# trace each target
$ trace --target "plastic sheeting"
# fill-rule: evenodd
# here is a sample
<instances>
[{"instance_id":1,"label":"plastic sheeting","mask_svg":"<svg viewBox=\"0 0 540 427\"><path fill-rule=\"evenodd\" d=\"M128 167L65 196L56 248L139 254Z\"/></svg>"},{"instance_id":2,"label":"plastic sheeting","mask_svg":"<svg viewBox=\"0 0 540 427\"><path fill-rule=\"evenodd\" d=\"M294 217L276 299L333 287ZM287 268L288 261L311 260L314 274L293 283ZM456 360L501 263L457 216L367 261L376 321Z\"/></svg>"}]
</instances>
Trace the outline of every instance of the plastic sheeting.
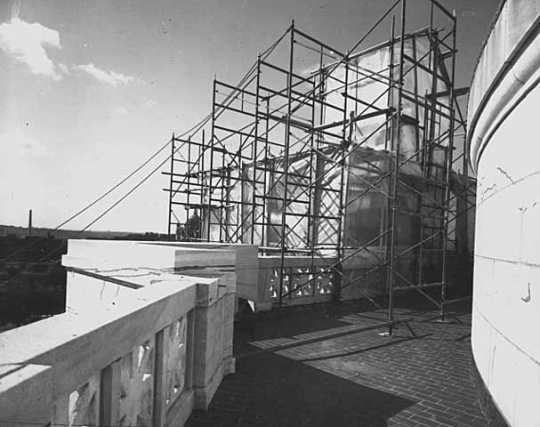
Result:
<instances>
[{"instance_id":1,"label":"plastic sheeting","mask_svg":"<svg viewBox=\"0 0 540 427\"><path fill-rule=\"evenodd\" d=\"M289 162L289 178L287 186L286 246L292 248L304 248L310 246L336 246L338 241L340 206L341 169L328 160L333 154L328 152L316 155L314 160L308 155L300 156L295 160ZM246 165L243 170L244 180L231 187L222 233L231 241L239 241L267 246L277 246L281 239L282 209L285 190L283 167L283 159L273 159L267 167L266 178L262 170L262 165L258 165L256 181L256 204L253 203L253 165ZM390 168L390 156L387 152L358 148L350 154L346 165L345 182L347 206L344 217L344 245L352 247L359 247L371 241L381 233L387 217L390 177L383 178ZM408 185L400 185L398 192L398 201L404 211L415 212L420 210L418 192L422 191L421 178L416 175L416 166L411 162L409 167L403 171L400 180ZM398 215L398 243L403 245L414 244L419 238L420 219L410 215ZM305 190L311 181L309 177L311 161L317 162L317 175L313 178L318 183L309 191ZM436 219L425 218L426 225L435 226ZM218 237L219 229L216 224L211 236ZM374 244L383 247L386 241L382 239ZM217 224L220 220L215 216L212 223ZM427 197L436 197L429 193Z\"/></svg>"},{"instance_id":2,"label":"plastic sheeting","mask_svg":"<svg viewBox=\"0 0 540 427\"><path fill-rule=\"evenodd\" d=\"M398 108L398 94L396 88L389 90L389 81L395 82L399 80L400 42L395 42L392 48L389 44L374 51L359 55L354 60L354 65L349 65L347 72L345 65L341 65L334 70L327 79L327 102L340 108L354 112L354 116L369 114L388 107ZM427 35L417 34L404 39L404 54L418 62L421 66L415 66L411 61L404 59L404 78L402 106L402 113L412 119L413 124L401 124L399 139L401 153L408 157L417 151L422 140L425 111L422 100L415 97L448 90L448 85L442 81L444 77L442 69L438 64L434 67L434 55ZM385 125L386 115L381 115L354 123L353 141L376 150L388 150L392 149L387 127ZM332 108L326 108L324 125L343 121L343 114ZM433 131L435 136L444 134L449 128L449 121L440 115ZM362 100L362 104L351 97L344 97L345 87L344 81L347 80L347 93L353 97ZM439 97L436 101L448 107L448 97ZM422 68L437 70L438 77L434 82L433 73ZM435 155L434 161L442 162L442 152ZM441 138L441 145L447 145L449 138ZM393 49L393 73L389 72ZM446 108L440 107L444 112L449 113ZM364 102L373 105L367 107ZM333 137L327 137L331 142Z\"/></svg>"},{"instance_id":3,"label":"plastic sheeting","mask_svg":"<svg viewBox=\"0 0 540 427\"><path fill-rule=\"evenodd\" d=\"M224 202L227 207L222 229L216 224L211 231L212 236L222 235L227 241L249 243L265 246L279 246L281 241L284 199L287 203L284 227L286 248L338 247L340 219L342 223L343 246L362 247L381 234L388 223L388 210L390 178L380 178L389 172L391 143L389 127L385 125L386 115L379 116L356 122L352 134L352 143L346 156L345 173L335 163L341 156L340 147L329 145L341 143L341 138L324 135L327 146L323 142L317 152L295 153L288 160L288 179L285 185L283 158L278 157L254 164L243 165L242 170L232 171L231 183L227 198ZM393 64L400 64L400 43L395 42L392 55L390 44L358 55L349 69L347 79L347 94L373 105L367 108L364 104L343 96L346 69L344 65L338 66L326 80L326 102L352 112L356 116L372 113L390 106L397 108L397 88L389 90L390 72L389 63L393 55ZM398 141L400 145L402 160L416 153L422 140L426 110L418 96L448 90L441 64L434 65L434 53L429 51L431 44L427 32L408 36L404 43L404 53L422 66L416 66L408 60L404 60L403 115L408 117L400 125ZM400 181L406 184L398 186L398 203L403 211L421 213L419 192L442 202L442 192L432 194L422 186L423 173L417 158L400 167ZM421 240L421 228L440 226L440 219L432 218L420 219L420 215L397 214L397 245L412 245ZM442 135L438 143L446 146L449 138L444 136L449 127L449 120L439 115L433 124L431 138ZM325 108L323 125L343 121L343 114L332 108ZM373 253L385 252L386 240L382 238L371 244ZM432 163L442 163L444 150L435 148L432 153ZM345 189L346 212L340 212L341 187ZM449 102L447 97L438 97L439 109L445 109ZM394 66L392 80L396 81L399 76L399 66ZM434 82L433 73L421 68L436 69L439 77ZM331 133L340 134L342 126L329 129ZM430 242L441 248L442 240ZM237 179L240 172L243 180Z\"/></svg>"}]
</instances>

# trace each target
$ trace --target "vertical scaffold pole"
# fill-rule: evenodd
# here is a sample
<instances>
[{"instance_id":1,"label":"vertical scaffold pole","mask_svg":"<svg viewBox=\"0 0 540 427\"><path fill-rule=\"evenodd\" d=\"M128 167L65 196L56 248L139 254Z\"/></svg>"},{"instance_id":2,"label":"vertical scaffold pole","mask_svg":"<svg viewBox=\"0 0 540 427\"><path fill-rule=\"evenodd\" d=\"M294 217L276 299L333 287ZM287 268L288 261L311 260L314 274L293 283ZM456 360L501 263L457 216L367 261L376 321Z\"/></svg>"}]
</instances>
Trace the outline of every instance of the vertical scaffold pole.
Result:
<instances>
[{"instance_id":1,"label":"vertical scaffold pole","mask_svg":"<svg viewBox=\"0 0 540 427\"><path fill-rule=\"evenodd\" d=\"M307 226L307 249L309 249L310 259L310 272L317 272L314 265L315 255L316 257L315 250L316 241L314 232L316 219L315 216L315 205L317 197L317 189L315 184L317 177L317 166L318 156L315 147L316 141L315 132L311 132L310 139L310 155L309 178L309 198ZM315 128L316 116L317 95L316 78L313 76L311 100L312 104L311 115L311 127ZM317 286L313 283L313 294L315 297L317 290Z\"/></svg>"},{"instance_id":2,"label":"vertical scaffold pole","mask_svg":"<svg viewBox=\"0 0 540 427\"><path fill-rule=\"evenodd\" d=\"M388 105L389 109L394 107L394 71L395 67L394 63L395 59L395 30L396 22L395 15L392 16L391 31L391 37L389 47L389 67ZM391 120L387 120L385 127L385 150L392 151L391 143L394 139L395 127L395 117ZM391 228L391 215L392 203L391 196L384 201L387 203L386 210L381 221L381 233L386 232ZM386 234L382 243L386 244L385 258L389 263L390 257L390 236ZM388 180L388 194L391 194L392 177L390 176ZM387 291L389 291L388 286L389 264L387 270ZM392 167L391 163L389 165L389 171Z\"/></svg>"},{"instance_id":3,"label":"vertical scaffold pole","mask_svg":"<svg viewBox=\"0 0 540 427\"><path fill-rule=\"evenodd\" d=\"M225 165L225 155L224 150L226 149L224 144L223 150L220 154L221 162L218 161L217 182L219 206L217 210L218 214L219 240L222 244L223 240L224 224L226 223L227 207L228 205L226 196L227 182L228 181L227 170L228 169Z\"/></svg>"},{"instance_id":4,"label":"vertical scaffold pole","mask_svg":"<svg viewBox=\"0 0 540 427\"><path fill-rule=\"evenodd\" d=\"M454 138L455 101L454 96L455 62L457 21L456 20L455 11L453 13L452 43L451 72L451 78L449 92L450 117L449 124L449 140L447 152L446 167L444 203L443 224L443 238L442 271L441 302L440 300L440 320L445 322L445 313L446 293L447 277L448 235L448 228L450 205L450 183L453 160Z\"/></svg>"},{"instance_id":5,"label":"vertical scaffold pole","mask_svg":"<svg viewBox=\"0 0 540 427\"><path fill-rule=\"evenodd\" d=\"M344 257L344 225L346 217L344 210L345 210L347 193L347 182L346 159L350 141L348 137L348 126L353 127L352 116L348 117L348 101L349 71L349 52L346 52L344 88L343 122L342 133L342 141L339 148L340 152L340 180L339 205L338 222L337 245L337 261L339 262L336 268L338 277L334 281L335 286L334 293L334 298L339 299L341 296L341 287L343 276L343 266L341 261Z\"/></svg>"},{"instance_id":6,"label":"vertical scaffold pole","mask_svg":"<svg viewBox=\"0 0 540 427\"><path fill-rule=\"evenodd\" d=\"M397 216L398 202L397 202L399 178L400 146L400 127L402 116L402 105L404 66L405 28L406 0L402 0L401 7L401 29L398 90L398 95L396 113L395 129L393 133L392 150L392 154L390 158L393 170L392 185L392 200L391 223L390 250L390 268L388 280L388 321L393 323L394 319L393 307L394 303L394 291L396 270L395 247L397 243ZM389 334L392 335L394 325L390 324L389 329Z\"/></svg>"},{"instance_id":7,"label":"vertical scaffold pole","mask_svg":"<svg viewBox=\"0 0 540 427\"><path fill-rule=\"evenodd\" d=\"M313 268L314 250L313 227L314 229L314 203L316 191L313 188L314 184L317 158L315 150L315 132L311 132L309 140L310 140L310 147L309 151L310 155L310 163L308 168L309 174L309 190L308 194L309 200L307 219L307 235L306 242L307 240L306 248L310 250L311 260L310 268ZM314 128L315 124L316 86L315 78L313 78L311 93L311 100L312 104L310 121L311 119L311 127Z\"/></svg>"},{"instance_id":8,"label":"vertical scaffold pole","mask_svg":"<svg viewBox=\"0 0 540 427\"><path fill-rule=\"evenodd\" d=\"M394 81L394 72L395 64L394 66L395 57L394 53L395 35L395 15L393 15L391 25L391 36L389 46L389 64L388 68L389 72L388 100L388 107L393 107L393 97L394 89L393 85ZM388 119L385 126L385 150L389 150L388 141L393 141L393 119L388 125ZM390 149L391 152L391 146Z\"/></svg>"},{"instance_id":9,"label":"vertical scaffold pole","mask_svg":"<svg viewBox=\"0 0 540 427\"><path fill-rule=\"evenodd\" d=\"M418 66L415 65L414 70L414 94L415 100L414 104L415 110L416 127L415 132L415 149L418 154L416 160L422 165L423 165L422 161L424 152L424 135L422 135L422 139L420 139L420 132L421 128L420 121L420 102L419 95ZM415 252L417 255L417 265L416 267L417 283L421 285L423 273L422 271L423 255L423 224L424 222L422 204L423 206L423 193L425 190L424 185L422 185L422 191L419 195L418 199L418 205L419 223L418 230L419 244L417 249ZM411 38L412 45L413 59L416 65L418 61L417 44L417 39L416 35ZM423 174L423 166L420 167ZM422 130L425 131L425 126Z\"/></svg>"},{"instance_id":10,"label":"vertical scaffold pole","mask_svg":"<svg viewBox=\"0 0 540 427\"><path fill-rule=\"evenodd\" d=\"M191 175L192 171L192 161L191 144L192 146L191 139L191 135L189 135L188 138L188 145L187 166L187 171L188 175ZM191 178L192 177L188 176L188 185L187 202L187 206L191 206L191 191L190 193L191 188L189 188L189 183L191 182Z\"/></svg>"},{"instance_id":11,"label":"vertical scaffold pole","mask_svg":"<svg viewBox=\"0 0 540 427\"><path fill-rule=\"evenodd\" d=\"M257 210L257 179L258 143L259 135L258 131L259 123L260 81L260 76L261 72L260 67L260 54L258 52L256 70L256 85L255 108L255 119L253 139L253 152L252 156L253 166L252 193L251 231L250 243L255 245L255 234L257 218L256 212ZM242 165L241 156L238 163ZM262 238L258 244L263 244ZM262 168L266 169L265 164Z\"/></svg>"},{"instance_id":12,"label":"vertical scaffold pole","mask_svg":"<svg viewBox=\"0 0 540 427\"><path fill-rule=\"evenodd\" d=\"M315 248L319 241L318 237L321 220L320 214L321 202L323 195L323 187L319 182L320 175L324 173L324 166L322 166L321 155L319 151L322 145L322 132L318 131L313 134L314 142L313 147L317 149L314 156L313 173L314 177L313 182L315 186L313 196L313 205L312 212L313 218L312 225L311 238L313 250L312 260L314 259L315 253ZM318 82L314 87L316 91L314 94L314 99L318 104L319 111L314 113L314 121L319 125L324 124L325 116L324 102L325 92L325 81L323 65L323 49L322 45L320 48Z\"/></svg>"},{"instance_id":13,"label":"vertical scaffold pole","mask_svg":"<svg viewBox=\"0 0 540 427\"><path fill-rule=\"evenodd\" d=\"M201 210L199 213L201 219L200 224L199 231L199 235L203 238L203 228L204 219L202 209L204 202L205 180L205 175L204 177L205 169L205 162L206 140L206 133L204 129L202 131L202 146L201 159L199 164L198 179L200 183L200 187L199 206ZM192 209L189 205L187 209Z\"/></svg>"},{"instance_id":14,"label":"vertical scaffold pole","mask_svg":"<svg viewBox=\"0 0 540 427\"><path fill-rule=\"evenodd\" d=\"M175 135L173 132L171 139L171 147L170 170L170 176L169 197L169 201L168 224L168 239L172 241L171 230L172 217L173 201L173 183L174 165L175 143Z\"/></svg>"},{"instance_id":15,"label":"vertical scaffold pole","mask_svg":"<svg viewBox=\"0 0 540 427\"><path fill-rule=\"evenodd\" d=\"M208 187L207 222L207 241L210 242L211 240L212 207L213 179L214 157L215 132L216 110L216 91L217 79L215 75L213 81L212 106L211 133L209 144L209 155L210 153L208 176Z\"/></svg>"},{"instance_id":16,"label":"vertical scaffold pole","mask_svg":"<svg viewBox=\"0 0 540 427\"><path fill-rule=\"evenodd\" d=\"M268 237L267 229L269 226L270 222L268 218L268 209L267 204L269 188L268 183L268 171L269 165L268 161L269 153L269 146L268 142L269 140L270 126L268 118L270 114L270 102L269 98L266 98L265 103L265 113L266 117L264 123L264 141L263 145L264 149L264 153L262 161L263 163L263 192L264 196L262 205L262 236L261 245L266 246L268 245Z\"/></svg>"},{"instance_id":17,"label":"vertical scaffold pole","mask_svg":"<svg viewBox=\"0 0 540 427\"><path fill-rule=\"evenodd\" d=\"M295 31L295 24L293 19L290 29L290 48L289 69L287 77L287 112L284 153L283 162L283 170L284 190L282 206L281 225L281 258L279 296L279 305L282 306L283 300L283 281L285 273L285 253L287 249L286 244L286 221L287 217L286 213L288 200L287 196L288 188L288 170L290 139L290 129L292 109L292 85L294 53Z\"/></svg>"}]
</instances>

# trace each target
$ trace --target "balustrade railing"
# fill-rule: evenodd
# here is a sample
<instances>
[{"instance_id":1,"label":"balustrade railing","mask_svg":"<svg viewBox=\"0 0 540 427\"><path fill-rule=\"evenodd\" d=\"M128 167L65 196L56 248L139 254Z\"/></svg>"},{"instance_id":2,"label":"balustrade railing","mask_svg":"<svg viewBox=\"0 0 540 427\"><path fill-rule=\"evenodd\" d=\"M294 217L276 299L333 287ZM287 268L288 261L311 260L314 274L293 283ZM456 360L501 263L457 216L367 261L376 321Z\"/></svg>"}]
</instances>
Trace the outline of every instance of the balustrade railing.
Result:
<instances>
[{"instance_id":1,"label":"balustrade railing","mask_svg":"<svg viewBox=\"0 0 540 427\"><path fill-rule=\"evenodd\" d=\"M322 302L330 299L334 291L336 278L331 267L335 262L335 258L322 258L314 259L310 257L295 256L285 258L282 279L281 257L259 257L259 276L258 280L260 307L267 308L279 301L281 291L282 299L282 304L289 305Z\"/></svg>"},{"instance_id":2,"label":"balustrade railing","mask_svg":"<svg viewBox=\"0 0 540 427\"><path fill-rule=\"evenodd\" d=\"M202 250L188 253L173 247L158 251L161 258L166 253L175 262L164 273L152 267L152 245L134 243L110 245L106 242L87 242L87 248L80 242L72 245L72 253L63 262L69 269L68 292L83 294L73 299L66 313L0 334L0 425L123 426L182 426L194 408L207 408L223 376L234 371L232 344L235 289L234 251ZM134 256L147 253L146 266L136 270L128 261L130 252L140 265L142 257ZM125 260L114 271L95 259L95 253L101 253L108 266L115 264L114 258ZM122 281L139 286L127 289ZM197 257L192 254L197 252L201 260L196 265ZM126 277L126 264L132 272ZM85 308L85 294L88 302Z\"/></svg>"}]
</instances>

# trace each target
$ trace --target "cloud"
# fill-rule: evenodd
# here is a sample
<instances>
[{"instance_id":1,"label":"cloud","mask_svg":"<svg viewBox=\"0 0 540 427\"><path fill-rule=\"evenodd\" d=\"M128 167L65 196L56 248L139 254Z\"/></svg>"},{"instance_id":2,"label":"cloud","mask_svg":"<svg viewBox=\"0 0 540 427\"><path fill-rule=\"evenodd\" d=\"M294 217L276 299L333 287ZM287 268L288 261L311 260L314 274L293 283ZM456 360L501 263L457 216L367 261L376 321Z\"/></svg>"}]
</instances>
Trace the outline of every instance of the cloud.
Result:
<instances>
[{"instance_id":1,"label":"cloud","mask_svg":"<svg viewBox=\"0 0 540 427\"><path fill-rule=\"evenodd\" d=\"M59 33L38 23L31 24L21 20L17 17L13 17L10 22L0 24L0 49L20 62L26 64L34 75L42 75L57 80L62 79L61 68L59 72L53 61L49 58L46 47L61 49Z\"/></svg>"},{"instance_id":2,"label":"cloud","mask_svg":"<svg viewBox=\"0 0 540 427\"><path fill-rule=\"evenodd\" d=\"M126 75L112 71L106 71L97 67L92 63L84 65L75 65L74 68L93 77L99 81L113 86L115 87L119 85L127 85L134 82L141 80L131 76Z\"/></svg>"},{"instance_id":3,"label":"cloud","mask_svg":"<svg viewBox=\"0 0 540 427\"><path fill-rule=\"evenodd\" d=\"M60 36L58 31L48 28L38 23L28 23L18 18L18 12L14 11L10 21L0 24L0 50L28 67L31 73L48 77L58 81L75 70L91 76L99 81L113 86L126 85L136 82L142 83L144 80L113 71L105 71L92 63L68 66L63 63L55 64L48 55L48 48L61 49Z\"/></svg>"},{"instance_id":4,"label":"cloud","mask_svg":"<svg viewBox=\"0 0 540 427\"><path fill-rule=\"evenodd\" d=\"M46 146L30 135L28 131L20 128L15 128L6 131L0 134L0 154L2 154L2 158L6 159L8 163L15 158L28 157L28 156L41 157L45 157L49 155L49 151Z\"/></svg>"}]
</instances>

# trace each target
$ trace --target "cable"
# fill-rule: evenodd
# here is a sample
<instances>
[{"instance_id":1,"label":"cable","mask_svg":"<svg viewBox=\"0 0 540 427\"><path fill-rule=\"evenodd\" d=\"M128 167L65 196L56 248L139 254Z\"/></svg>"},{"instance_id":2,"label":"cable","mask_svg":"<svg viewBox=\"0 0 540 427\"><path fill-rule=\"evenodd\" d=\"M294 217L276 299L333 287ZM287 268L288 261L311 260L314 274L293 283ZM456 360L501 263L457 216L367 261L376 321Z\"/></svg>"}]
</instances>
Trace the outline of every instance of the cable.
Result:
<instances>
[{"instance_id":1,"label":"cable","mask_svg":"<svg viewBox=\"0 0 540 427\"><path fill-rule=\"evenodd\" d=\"M94 224L102 218L119 204L123 201L137 189L148 179L172 158L172 154L166 158L156 167L148 174L134 187L122 197L114 203L111 207L107 209L78 233L79 234L85 231Z\"/></svg>"},{"instance_id":2,"label":"cable","mask_svg":"<svg viewBox=\"0 0 540 427\"><path fill-rule=\"evenodd\" d=\"M77 237L101 219L121 203L143 184L165 164L174 156L181 147L178 147L174 152L169 155L161 162L129 191L99 215L82 229L78 231L74 236ZM36 261L38 263L43 261L60 250L64 247L64 241L52 250ZM6 281L3 286L5 286L12 282L23 274L28 271L28 269L24 269ZM200 125L205 123L207 121L208 115L196 125L189 130L180 135L181 138L197 127L200 129Z\"/></svg>"},{"instance_id":3,"label":"cable","mask_svg":"<svg viewBox=\"0 0 540 427\"><path fill-rule=\"evenodd\" d=\"M170 154L161 162L134 187L127 193L118 200L110 207L103 212L96 218L89 223L82 229L78 231L74 236L77 237L105 216L128 197L143 184L167 162L176 154L180 147L175 152ZM56 253L63 248L65 243L63 242L36 261L38 263L43 261ZM194 126L179 136L181 137L185 136L196 128L198 128L197 131L208 121L211 115L207 116ZM29 270L28 269L24 269L6 281L2 286L5 286L11 283ZM135 171L138 171L156 157L164 148L168 146L169 142L164 146ZM35 241L5 258L7 259L38 242ZM69 220L70 221L83 212L85 210L81 210L77 215L72 216ZM132 172L129 177L133 176L137 172ZM109 194L114 190L110 190L105 194ZM122 181L124 182L129 178L126 178ZM121 184L117 184L116 188ZM104 194L101 199L106 196ZM64 221L64 224L69 221ZM95 200L93 204L97 203ZM59 228L58 226L55 230Z\"/></svg>"},{"instance_id":4,"label":"cable","mask_svg":"<svg viewBox=\"0 0 540 427\"><path fill-rule=\"evenodd\" d=\"M161 147L149 158L127 176L116 184L110 189L56 227L52 231L56 231L82 214L113 192L146 166L162 152L169 145L169 141ZM170 155L147 175L134 187L96 218L75 234L75 238L81 234L111 211L128 197L156 172L180 150L181 146ZM176 138L181 138L191 133L196 134L211 120L215 113L213 111L188 130ZM243 77L229 96L225 98L225 103L229 101L244 83L246 82L256 69L256 64L254 64ZM42 238L34 241L4 258L0 260L2 262L8 260L46 238ZM289 31L288 29L279 39L263 52L262 56L267 57L281 41ZM64 242L54 249L35 262L40 262L54 254L64 246ZM3 284L6 285L14 280L28 270L23 270ZM225 110L225 106L220 109Z\"/></svg>"},{"instance_id":5,"label":"cable","mask_svg":"<svg viewBox=\"0 0 540 427\"><path fill-rule=\"evenodd\" d=\"M153 154L134 170L107 191L70 217L54 228L50 233L57 231L64 226L79 216L98 203L121 186L140 171L160 154L164 150L169 146L169 141L162 146ZM27 245L17 250L4 258L0 259L0 263L8 260L35 245L36 243L48 239L45 237L32 241ZM191 132L196 128L199 127L196 132L200 129L200 125L206 124L212 115L208 115L187 131L183 133L180 137L182 137ZM76 236L80 234L82 232L78 232Z\"/></svg>"},{"instance_id":6,"label":"cable","mask_svg":"<svg viewBox=\"0 0 540 427\"><path fill-rule=\"evenodd\" d=\"M257 62L256 60L239 82L224 99L222 105L216 111L209 114L208 119L205 123L213 117L215 121L224 113L232 102L237 99L235 95L239 91L249 78L257 70ZM274 50L289 32L290 28L282 34L277 40L260 54L261 59L266 59ZM185 179L184 182L179 183L174 193L170 187L172 194L170 197L172 198L181 190L181 186L185 184ZM204 154L204 149L202 153L197 160L197 163ZM198 127L198 130L193 134L196 134L204 125ZM242 128L242 130L252 125L248 124ZM181 157L187 164L189 160L187 160L182 156ZM173 211L173 215L175 215Z\"/></svg>"},{"instance_id":7,"label":"cable","mask_svg":"<svg viewBox=\"0 0 540 427\"><path fill-rule=\"evenodd\" d=\"M169 145L169 141L163 146L137 168L107 191L73 215L54 228L51 232L58 231L62 227L85 212L100 201L106 197L137 173L149 163ZM0 262L4 262L34 245L39 240L35 240L4 258L0 260Z\"/></svg>"},{"instance_id":8,"label":"cable","mask_svg":"<svg viewBox=\"0 0 540 427\"><path fill-rule=\"evenodd\" d=\"M111 211L123 201L137 189L169 160L171 156L170 155L163 161L147 175L134 187L127 193L123 197L118 200L110 207L103 212L96 218L75 234L75 238L81 234L98 221ZM34 261L38 263L43 261L53 255L65 246L63 241L62 243L36 261ZM4 283L4 287L5 286L12 282L23 274L28 271L28 269L24 269L8 280Z\"/></svg>"}]
</instances>

